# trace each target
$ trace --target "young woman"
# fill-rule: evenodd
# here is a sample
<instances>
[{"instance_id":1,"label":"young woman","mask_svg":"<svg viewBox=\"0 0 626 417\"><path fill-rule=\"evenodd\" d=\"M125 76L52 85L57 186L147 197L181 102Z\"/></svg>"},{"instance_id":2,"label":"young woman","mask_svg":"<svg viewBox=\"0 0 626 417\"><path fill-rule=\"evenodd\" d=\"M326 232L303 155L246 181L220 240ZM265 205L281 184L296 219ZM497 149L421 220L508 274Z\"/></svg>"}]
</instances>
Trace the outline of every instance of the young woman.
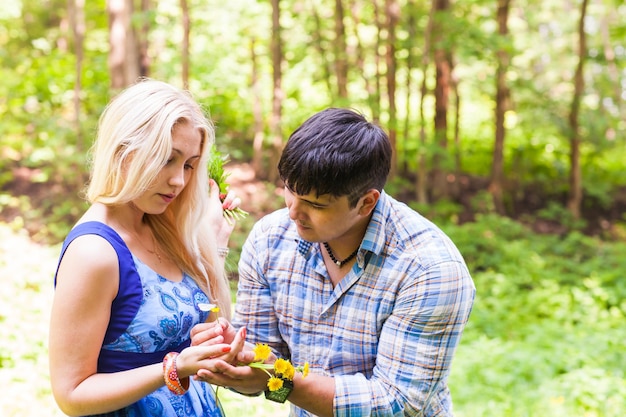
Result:
<instances>
[{"instance_id":1,"label":"young woman","mask_svg":"<svg viewBox=\"0 0 626 417\"><path fill-rule=\"evenodd\" d=\"M98 134L94 147L90 182L86 194L91 205L69 234L63 245L55 280L56 287L51 317L49 349L51 382L55 398L62 411L71 416L99 415L116 416L222 416L211 385L190 378L200 369L208 367L218 358L228 361L244 345L245 329L229 346L218 339L212 345L190 347L190 331L193 326L206 320L209 313L200 308L202 304L215 304L227 319L230 314L230 294L219 249L227 244L233 226L223 218L223 209L238 207L239 201L231 192L221 204L217 184L208 178L206 163L214 140L213 126L189 93L162 82L143 80L125 90L112 100L100 118Z\"/></svg>"}]
</instances>

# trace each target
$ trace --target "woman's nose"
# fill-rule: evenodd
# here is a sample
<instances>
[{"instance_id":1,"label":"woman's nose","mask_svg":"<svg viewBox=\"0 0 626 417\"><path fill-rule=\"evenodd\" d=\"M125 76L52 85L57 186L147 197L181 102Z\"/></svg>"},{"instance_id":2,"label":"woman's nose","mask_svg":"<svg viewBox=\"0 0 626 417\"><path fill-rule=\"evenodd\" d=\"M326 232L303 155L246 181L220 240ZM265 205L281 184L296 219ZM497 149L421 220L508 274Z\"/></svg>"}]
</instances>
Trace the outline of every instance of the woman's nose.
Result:
<instances>
[{"instance_id":1,"label":"woman's nose","mask_svg":"<svg viewBox=\"0 0 626 417\"><path fill-rule=\"evenodd\" d=\"M177 186L180 187L184 186L185 182L184 168L180 169L179 169L172 173L169 180L169 184L173 186Z\"/></svg>"}]
</instances>

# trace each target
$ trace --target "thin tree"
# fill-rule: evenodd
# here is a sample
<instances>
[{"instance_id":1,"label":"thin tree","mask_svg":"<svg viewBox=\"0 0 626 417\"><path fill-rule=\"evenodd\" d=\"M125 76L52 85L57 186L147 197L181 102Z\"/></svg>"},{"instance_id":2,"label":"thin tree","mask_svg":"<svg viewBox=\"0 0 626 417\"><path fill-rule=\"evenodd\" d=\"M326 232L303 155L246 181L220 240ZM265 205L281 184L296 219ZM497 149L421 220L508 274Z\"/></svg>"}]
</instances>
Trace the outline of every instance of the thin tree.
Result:
<instances>
[{"instance_id":1,"label":"thin tree","mask_svg":"<svg viewBox=\"0 0 626 417\"><path fill-rule=\"evenodd\" d=\"M149 76L150 72L150 60L148 51L149 43L150 22L151 10L151 0L141 0L141 6L142 24L139 29L138 33L139 61L140 61L139 66L140 75L143 77Z\"/></svg>"},{"instance_id":2,"label":"thin tree","mask_svg":"<svg viewBox=\"0 0 626 417\"><path fill-rule=\"evenodd\" d=\"M461 157L462 153L461 146L460 129L461 117L460 113L461 105L461 98L459 88L459 81L455 67L454 60L451 55L450 60L451 73L450 84L454 99L454 124L453 131L454 155L454 168L456 181L453 182L451 192L454 197L460 197L461 185L459 181L462 170L462 162Z\"/></svg>"},{"instance_id":3,"label":"thin tree","mask_svg":"<svg viewBox=\"0 0 626 417\"><path fill-rule=\"evenodd\" d=\"M399 5L396 0L385 0L385 13L387 17L386 28L387 37L386 46L386 74L389 120L388 125L389 138L392 146L393 154L391 164L390 178L394 177L397 171L397 162L398 158L397 151L397 129L396 92L396 48L395 44L396 38L396 26L399 19L400 9Z\"/></svg>"},{"instance_id":4,"label":"thin tree","mask_svg":"<svg viewBox=\"0 0 626 417\"><path fill-rule=\"evenodd\" d=\"M437 148L433 160L432 187L432 192L435 199L448 196L448 191L444 159L447 155L448 141L448 128L447 117L449 96L451 77L451 66L448 47L446 45L446 35L443 23L450 12L450 0L435 0L436 17L435 21L435 25L433 33L436 34L434 57L436 72L434 128Z\"/></svg>"},{"instance_id":5,"label":"thin tree","mask_svg":"<svg viewBox=\"0 0 626 417\"><path fill-rule=\"evenodd\" d=\"M420 94L419 112L420 116L420 148L418 154L418 172L416 178L416 196L419 203L424 204L428 204L427 181L428 172L427 157L427 143L426 128L425 105L425 99L428 93L427 79L428 69L430 65L431 42L434 24L434 17L436 8L435 5L436 0L433 1L428 18L427 27L425 31L424 50L422 56L421 68L422 72L422 80Z\"/></svg>"},{"instance_id":6,"label":"thin tree","mask_svg":"<svg viewBox=\"0 0 626 417\"><path fill-rule=\"evenodd\" d=\"M510 0L498 0L497 17L498 29L498 33L500 40L500 46L496 53L497 60L496 81L495 126L495 136L490 183L488 189L491 194L496 212L502 215L506 214L503 200L504 166L504 147L506 131L505 126L505 114L509 106L510 92L506 80L506 76L509 64L509 57L507 41L509 32L508 27L508 19L510 7Z\"/></svg>"},{"instance_id":7,"label":"thin tree","mask_svg":"<svg viewBox=\"0 0 626 417\"><path fill-rule=\"evenodd\" d=\"M327 89L330 94L334 90L331 81L331 64L328 58L329 55L326 50L326 44L323 35L324 29L322 24L322 20L315 4L313 1L309 1L309 4L315 29L309 34L312 38L312 44L315 50L318 52L321 63L320 67L323 79L325 81Z\"/></svg>"},{"instance_id":8,"label":"thin tree","mask_svg":"<svg viewBox=\"0 0 626 417\"><path fill-rule=\"evenodd\" d=\"M272 138L272 152L268 178L273 183L278 182L278 176L277 165L283 144L282 131L282 101L284 97L282 89L282 65L283 59L281 30L280 19L280 0L271 0L272 8L272 24L271 47L273 74L273 86L272 113L269 125Z\"/></svg>"},{"instance_id":9,"label":"thin tree","mask_svg":"<svg viewBox=\"0 0 626 417\"><path fill-rule=\"evenodd\" d=\"M374 86L374 95L375 97L374 102L376 107L372 109L374 122L378 122L380 119L380 115L382 110L381 101L382 78L381 69L381 56L380 52L383 44L382 34L385 24L380 12L380 9L377 0L371 0L374 8L374 16L376 28L377 29L376 34L374 52L375 67Z\"/></svg>"},{"instance_id":10,"label":"thin tree","mask_svg":"<svg viewBox=\"0 0 626 417\"><path fill-rule=\"evenodd\" d=\"M408 38L411 42L407 45L406 66L405 95L405 115L402 138L403 143L398 145L398 148L406 149L406 144L408 141L410 129L410 124L412 119L411 114L411 105L413 90L413 79L412 75L415 55L414 53L413 41L417 36L415 13L415 5L413 0L408 0L406 7L408 11L408 18L407 22ZM402 160L400 170L401 168L402 175L406 175L408 168L408 160L405 156Z\"/></svg>"},{"instance_id":11,"label":"thin tree","mask_svg":"<svg viewBox=\"0 0 626 417\"><path fill-rule=\"evenodd\" d=\"M189 84L190 52L189 54L190 42L190 20L189 9L187 0L180 0L180 4L182 16L183 36L181 51L182 73L182 83L185 88L188 88Z\"/></svg>"},{"instance_id":12,"label":"thin tree","mask_svg":"<svg viewBox=\"0 0 626 417\"><path fill-rule=\"evenodd\" d=\"M117 90L122 89L138 79L141 74L140 65L139 47L135 31L132 21L134 8L132 0L107 0L107 12L109 16L109 48L110 46L108 61L112 89Z\"/></svg>"},{"instance_id":13,"label":"thin tree","mask_svg":"<svg viewBox=\"0 0 626 417\"><path fill-rule=\"evenodd\" d=\"M585 18L588 4L588 0L583 0L581 6L581 13L578 28L579 45L578 46L578 63L574 77L574 93L569 116L570 138L570 186L567 207L574 219L579 219L581 214L582 194L582 171L580 163L580 152L581 136L578 117L579 117L581 99L584 88L584 65L587 52L585 28Z\"/></svg>"},{"instance_id":14,"label":"thin tree","mask_svg":"<svg viewBox=\"0 0 626 417\"><path fill-rule=\"evenodd\" d=\"M264 125L262 109L262 102L259 78L259 69L258 56L256 50L256 46L257 42L256 37L252 36L250 40L250 51L252 68L251 73L252 107L253 110L254 124L253 155L251 164L256 177L262 179L266 179L267 175L263 171L262 166L262 162L264 135Z\"/></svg>"},{"instance_id":15,"label":"thin tree","mask_svg":"<svg viewBox=\"0 0 626 417\"><path fill-rule=\"evenodd\" d=\"M344 9L342 0L335 0L335 40L334 44L335 60L335 73L337 84L337 94L340 99L347 99L348 95L347 83L348 81L348 70L347 47L344 20Z\"/></svg>"},{"instance_id":16,"label":"thin tree","mask_svg":"<svg viewBox=\"0 0 626 417\"><path fill-rule=\"evenodd\" d=\"M359 27L361 24L361 5L358 1L352 2L351 13L354 30L354 37L356 40L356 51L355 64L364 81L368 104L374 121L378 121L380 117L380 93L379 93L377 80L379 76L377 68L376 78L373 83L365 65L366 60L365 53L365 48L359 32ZM374 53L378 56L377 52Z\"/></svg>"},{"instance_id":17,"label":"thin tree","mask_svg":"<svg viewBox=\"0 0 626 417\"><path fill-rule=\"evenodd\" d=\"M84 150L84 140L81 127L81 102L80 98L82 90L82 75L84 56L85 17L84 10L84 0L68 0L68 6L70 25L72 30L75 59L75 75L73 105L73 121L77 138L76 147L77 152L82 154Z\"/></svg>"}]
</instances>

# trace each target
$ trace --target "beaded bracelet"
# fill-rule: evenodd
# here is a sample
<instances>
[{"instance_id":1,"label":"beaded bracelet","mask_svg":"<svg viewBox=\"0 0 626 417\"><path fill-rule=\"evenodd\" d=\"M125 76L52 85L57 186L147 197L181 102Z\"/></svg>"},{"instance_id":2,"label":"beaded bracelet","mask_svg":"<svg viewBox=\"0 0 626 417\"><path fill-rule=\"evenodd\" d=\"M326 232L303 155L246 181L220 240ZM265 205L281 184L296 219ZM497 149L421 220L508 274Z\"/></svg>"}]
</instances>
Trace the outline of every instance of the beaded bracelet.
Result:
<instances>
[{"instance_id":1,"label":"beaded bracelet","mask_svg":"<svg viewBox=\"0 0 626 417\"><path fill-rule=\"evenodd\" d=\"M185 393L189 387L189 377L183 378L182 383L179 378L177 372L176 364L176 360L179 354L178 352L170 352L164 357L163 364L163 373L166 386L168 387L170 391L178 395L181 395Z\"/></svg>"},{"instance_id":2,"label":"beaded bracelet","mask_svg":"<svg viewBox=\"0 0 626 417\"><path fill-rule=\"evenodd\" d=\"M218 247L218 255L223 258L225 258L229 253L229 248L225 247Z\"/></svg>"}]
</instances>

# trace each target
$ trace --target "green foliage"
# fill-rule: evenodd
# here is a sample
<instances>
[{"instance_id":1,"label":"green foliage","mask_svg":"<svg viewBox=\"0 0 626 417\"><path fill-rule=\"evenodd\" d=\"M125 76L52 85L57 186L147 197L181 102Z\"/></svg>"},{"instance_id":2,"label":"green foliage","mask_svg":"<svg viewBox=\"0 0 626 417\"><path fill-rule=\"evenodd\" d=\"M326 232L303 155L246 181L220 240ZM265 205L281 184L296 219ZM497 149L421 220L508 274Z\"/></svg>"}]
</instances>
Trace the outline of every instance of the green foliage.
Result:
<instances>
[{"instance_id":1,"label":"green foliage","mask_svg":"<svg viewBox=\"0 0 626 417\"><path fill-rule=\"evenodd\" d=\"M626 249L624 242L609 244L576 232L562 236L534 234L520 224L492 215L478 217L477 222L458 227L448 226L447 231L465 256L477 288L476 304L457 354L451 377L451 387L458 416L584 416L621 416L626 410L624 370L626 366L626 357L620 354L626 347L626 330L623 325L626 313L626 286L621 278L626 263L622 255Z\"/></svg>"},{"instance_id":2,"label":"green foliage","mask_svg":"<svg viewBox=\"0 0 626 417\"><path fill-rule=\"evenodd\" d=\"M564 226L569 230L582 229L585 225L585 220L575 219L570 212L563 206L553 201L550 201L545 208L539 209L536 214L537 218L549 220L556 222Z\"/></svg>"},{"instance_id":3,"label":"green foliage","mask_svg":"<svg viewBox=\"0 0 626 417\"><path fill-rule=\"evenodd\" d=\"M457 224L460 215L463 209L461 205L446 199L442 199L430 204L422 204L414 202L410 202L408 206L420 213L427 218L436 218L438 222L446 224L450 223L453 224Z\"/></svg>"}]
</instances>

